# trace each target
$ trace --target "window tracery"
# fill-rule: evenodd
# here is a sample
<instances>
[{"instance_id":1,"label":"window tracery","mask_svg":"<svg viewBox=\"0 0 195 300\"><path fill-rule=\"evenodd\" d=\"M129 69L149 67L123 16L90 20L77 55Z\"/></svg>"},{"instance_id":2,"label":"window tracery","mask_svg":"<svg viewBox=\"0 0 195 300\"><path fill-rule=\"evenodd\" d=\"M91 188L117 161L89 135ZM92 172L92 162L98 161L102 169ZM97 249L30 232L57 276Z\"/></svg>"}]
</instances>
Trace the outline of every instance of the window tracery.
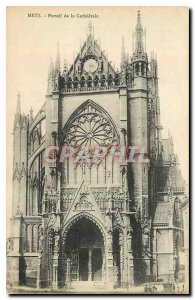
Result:
<instances>
[{"instance_id":1,"label":"window tracery","mask_svg":"<svg viewBox=\"0 0 195 300\"><path fill-rule=\"evenodd\" d=\"M104 112L90 101L89 101L72 119L69 123L66 129L65 141L70 145L74 146L85 147L89 147L89 149L93 149L98 146L106 146L114 144L112 143L117 143L117 133L115 127L110 118L106 116Z\"/></svg>"}]
</instances>

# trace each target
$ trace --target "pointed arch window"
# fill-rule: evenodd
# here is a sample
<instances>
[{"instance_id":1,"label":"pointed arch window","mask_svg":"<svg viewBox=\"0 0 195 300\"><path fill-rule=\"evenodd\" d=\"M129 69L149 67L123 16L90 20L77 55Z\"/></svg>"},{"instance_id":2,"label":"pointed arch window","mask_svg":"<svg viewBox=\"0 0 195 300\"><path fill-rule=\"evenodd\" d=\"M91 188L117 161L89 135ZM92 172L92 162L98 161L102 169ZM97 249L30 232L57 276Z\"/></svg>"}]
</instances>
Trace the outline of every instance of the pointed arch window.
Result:
<instances>
[{"instance_id":1,"label":"pointed arch window","mask_svg":"<svg viewBox=\"0 0 195 300\"><path fill-rule=\"evenodd\" d=\"M136 63L135 66L135 72L138 77L139 75L139 63Z\"/></svg>"},{"instance_id":2,"label":"pointed arch window","mask_svg":"<svg viewBox=\"0 0 195 300\"><path fill-rule=\"evenodd\" d=\"M85 78L86 77L82 76L80 84L81 84L81 87L85 87Z\"/></svg>"},{"instance_id":3,"label":"pointed arch window","mask_svg":"<svg viewBox=\"0 0 195 300\"><path fill-rule=\"evenodd\" d=\"M87 81L87 85L88 87L92 87L92 81L93 83L92 78L91 76L88 76Z\"/></svg>"},{"instance_id":4,"label":"pointed arch window","mask_svg":"<svg viewBox=\"0 0 195 300\"><path fill-rule=\"evenodd\" d=\"M72 79L73 78L69 77L67 82L67 86L70 90L72 87Z\"/></svg>"},{"instance_id":5,"label":"pointed arch window","mask_svg":"<svg viewBox=\"0 0 195 300\"><path fill-rule=\"evenodd\" d=\"M105 86L106 84L106 76L104 75L102 75L101 82L101 86Z\"/></svg>"},{"instance_id":6,"label":"pointed arch window","mask_svg":"<svg viewBox=\"0 0 195 300\"><path fill-rule=\"evenodd\" d=\"M111 74L110 73L108 80L108 85L111 86L113 82L113 78Z\"/></svg>"},{"instance_id":7,"label":"pointed arch window","mask_svg":"<svg viewBox=\"0 0 195 300\"><path fill-rule=\"evenodd\" d=\"M118 72L115 76L115 84L117 87L120 83L119 76Z\"/></svg>"},{"instance_id":8,"label":"pointed arch window","mask_svg":"<svg viewBox=\"0 0 195 300\"><path fill-rule=\"evenodd\" d=\"M92 101L90 99L75 111L68 121L64 129L64 139L66 143L70 145L79 147L83 146L88 147L92 147L94 148L101 145L105 146L114 144L119 142L119 138L117 130L115 125L111 118L104 109Z\"/></svg>"},{"instance_id":9,"label":"pointed arch window","mask_svg":"<svg viewBox=\"0 0 195 300\"><path fill-rule=\"evenodd\" d=\"M44 151L43 151L37 155L32 164L29 171L28 192L27 211L27 215L40 215L42 212L42 203L44 190L45 180L45 174L44 155Z\"/></svg>"},{"instance_id":10,"label":"pointed arch window","mask_svg":"<svg viewBox=\"0 0 195 300\"><path fill-rule=\"evenodd\" d=\"M94 86L98 86L99 80L99 78L97 74L94 78Z\"/></svg>"},{"instance_id":11,"label":"pointed arch window","mask_svg":"<svg viewBox=\"0 0 195 300\"><path fill-rule=\"evenodd\" d=\"M74 79L74 88L78 88L79 82L77 75Z\"/></svg>"}]
</instances>

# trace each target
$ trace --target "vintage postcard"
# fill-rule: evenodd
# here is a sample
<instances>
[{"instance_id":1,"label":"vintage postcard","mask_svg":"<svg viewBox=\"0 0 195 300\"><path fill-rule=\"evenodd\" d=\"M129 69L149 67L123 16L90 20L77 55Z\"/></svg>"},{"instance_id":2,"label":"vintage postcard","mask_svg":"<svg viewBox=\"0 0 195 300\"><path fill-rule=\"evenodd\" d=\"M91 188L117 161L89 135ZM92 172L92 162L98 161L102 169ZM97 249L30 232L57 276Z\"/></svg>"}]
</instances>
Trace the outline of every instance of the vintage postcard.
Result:
<instances>
[{"instance_id":1,"label":"vintage postcard","mask_svg":"<svg viewBox=\"0 0 195 300\"><path fill-rule=\"evenodd\" d=\"M188 191L189 143L189 9L184 7L7 7L7 292L13 294L189 294L189 195Z\"/></svg>"}]
</instances>

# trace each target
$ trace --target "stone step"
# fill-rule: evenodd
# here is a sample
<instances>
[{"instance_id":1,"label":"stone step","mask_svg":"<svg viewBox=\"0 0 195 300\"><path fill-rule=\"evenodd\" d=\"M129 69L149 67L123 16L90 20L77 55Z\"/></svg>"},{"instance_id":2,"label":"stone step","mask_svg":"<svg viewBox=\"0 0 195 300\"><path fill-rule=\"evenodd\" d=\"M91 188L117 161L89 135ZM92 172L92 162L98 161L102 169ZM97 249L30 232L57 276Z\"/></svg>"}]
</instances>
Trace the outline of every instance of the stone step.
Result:
<instances>
[{"instance_id":1,"label":"stone step","mask_svg":"<svg viewBox=\"0 0 195 300\"><path fill-rule=\"evenodd\" d=\"M76 290L76 289L81 290L87 290L96 288L100 289L104 289L105 287L105 283L101 281L74 281L70 283L70 288Z\"/></svg>"}]
</instances>

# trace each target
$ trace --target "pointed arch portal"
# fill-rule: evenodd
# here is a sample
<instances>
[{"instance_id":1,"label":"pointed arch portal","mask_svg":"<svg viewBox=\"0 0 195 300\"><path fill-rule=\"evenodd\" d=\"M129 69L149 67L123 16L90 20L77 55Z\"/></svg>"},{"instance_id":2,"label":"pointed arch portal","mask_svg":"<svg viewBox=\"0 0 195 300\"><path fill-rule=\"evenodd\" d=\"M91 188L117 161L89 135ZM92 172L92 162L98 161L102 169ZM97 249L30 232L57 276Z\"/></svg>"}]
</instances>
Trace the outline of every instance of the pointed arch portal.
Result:
<instances>
[{"instance_id":1,"label":"pointed arch portal","mask_svg":"<svg viewBox=\"0 0 195 300\"><path fill-rule=\"evenodd\" d=\"M64 265L65 281L102 281L104 276L104 239L100 230L98 226L90 219L84 216L73 222L67 231L63 245Z\"/></svg>"}]
</instances>

